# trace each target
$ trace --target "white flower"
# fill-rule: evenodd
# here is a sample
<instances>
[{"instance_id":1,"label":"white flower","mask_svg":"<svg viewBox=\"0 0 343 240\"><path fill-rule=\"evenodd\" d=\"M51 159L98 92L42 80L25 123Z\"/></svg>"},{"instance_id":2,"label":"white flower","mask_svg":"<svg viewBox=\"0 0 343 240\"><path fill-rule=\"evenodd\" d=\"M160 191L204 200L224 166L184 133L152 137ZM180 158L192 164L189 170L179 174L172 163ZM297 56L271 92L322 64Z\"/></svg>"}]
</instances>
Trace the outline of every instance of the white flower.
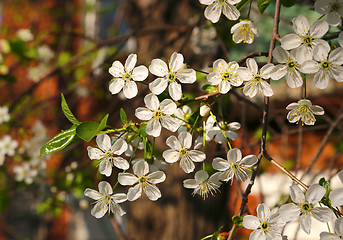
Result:
<instances>
[{"instance_id":1,"label":"white flower","mask_svg":"<svg viewBox=\"0 0 343 240\"><path fill-rule=\"evenodd\" d=\"M146 79L148 75L148 68L142 65L135 67L137 60L137 54L130 54L126 60L125 66L119 61L114 61L112 65L109 69L109 73L114 77L111 81L109 85L109 89L112 94L118 94L123 88L123 92L126 98L130 99L136 96L138 92L138 89L135 81L142 81Z\"/></svg>"},{"instance_id":2,"label":"white flower","mask_svg":"<svg viewBox=\"0 0 343 240\"><path fill-rule=\"evenodd\" d=\"M33 35L30 30L31 29L19 29L16 34L17 34L18 38L19 38L23 41L29 41L33 40Z\"/></svg>"},{"instance_id":3,"label":"white flower","mask_svg":"<svg viewBox=\"0 0 343 240\"><path fill-rule=\"evenodd\" d=\"M245 228L252 230L254 230L250 235L249 240L282 240L283 238L281 234L283 228L285 224L282 220L279 214L277 213L271 215L270 209L264 204L259 204L257 208L257 216L248 215L244 217L242 223Z\"/></svg>"},{"instance_id":4,"label":"white flower","mask_svg":"<svg viewBox=\"0 0 343 240\"><path fill-rule=\"evenodd\" d=\"M314 115L323 115L325 110L321 107L317 105L312 105L311 101L307 99L302 99L297 102L299 103L292 103L287 106L286 109L291 111L288 113L287 118L290 123L297 123L302 120L302 124L310 125L314 125L316 120Z\"/></svg>"},{"instance_id":5,"label":"white flower","mask_svg":"<svg viewBox=\"0 0 343 240\"><path fill-rule=\"evenodd\" d=\"M209 117L206 122L205 129L206 135L205 136L206 141L210 141L210 140L214 139L214 141L220 144L227 142L226 137L231 140L235 140L241 136L237 133L235 131L239 130L241 126L239 122L233 122L228 124L227 122L220 121L218 126L215 120L212 116L209 116ZM223 133L223 131L225 133L225 137Z\"/></svg>"},{"instance_id":6,"label":"white flower","mask_svg":"<svg viewBox=\"0 0 343 240\"><path fill-rule=\"evenodd\" d=\"M155 184L163 182L166 178L165 174L161 171L157 171L147 175L149 172L149 164L144 160L136 162L133 166L133 170L134 174L128 173L118 173L118 180L120 184L125 186L130 185L137 184L128 190L127 197L129 201L133 201L137 199L142 195L142 189L150 200L154 201L161 197L161 193L159 189L155 185Z\"/></svg>"},{"instance_id":7,"label":"white flower","mask_svg":"<svg viewBox=\"0 0 343 240\"><path fill-rule=\"evenodd\" d=\"M339 189L335 189L330 192L329 196L330 202L331 200L331 205L334 207L338 207L343 205L343 188L337 188ZM342 183L343 183L343 170L338 173L338 177L339 177Z\"/></svg>"},{"instance_id":8,"label":"white flower","mask_svg":"<svg viewBox=\"0 0 343 240\"><path fill-rule=\"evenodd\" d=\"M152 159L149 159L148 165L149 163L149 172L154 172L162 170L166 170L168 168L168 164L163 160L158 159L154 157L152 161ZM139 161L144 160L143 158L139 158L131 161L132 166L133 165Z\"/></svg>"},{"instance_id":9,"label":"white flower","mask_svg":"<svg viewBox=\"0 0 343 240\"><path fill-rule=\"evenodd\" d=\"M330 25L334 26L338 26L340 22L343 15L343 1L341 0L317 0L314 4L314 10L323 15L327 14L327 21Z\"/></svg>"},{"instance_id":10,"label":"white flower","mask_svg":"<svg viewBox=\"0 0 343 240\"><path fill-rule=\"evenodd\" d=\"M333 51L329 54L330 50L331 49L324 45L317 45L314 49L313 57L317 61L311 60L307 61L302 64L301 68L302 72L307 73L315 73L313 81L315 87L321 89L325 89L328 85L330 79L335 79L338 83L343 81L343 66L339 66L343 64L343 48L338 48Z\"/></svg>"},{"instance_id":11,"label":"white flower","mask_svg":"<svg viewBox=\"0 0 343 240\"><path fill-rule=\"evenodd\" d=\"M111 186L108 182L104 181L101 181L98 185L99 192L95 190L88 188L85 189L84 194L86 196L95 200L96 200L95 205L91 211L91 213L94 217L99 218L103 217L106 212L108 211L109 215L111 212L120 216L124 215L126 212L122 209L118 203L126 202L127 198L126 194L122 193L113 194L113 191Z\"/></svg>"},{"instance_id":12,"label":"white flower","mask_svg":"<svg viewBox=\"0 0 343 240\"><path fill-rule=\"evenodd\" d=\"M288 222L295 219L299 217L300 227L308 234L310 234L311 228L311 216L318 220L322 222L329 222L332 218L332 212L329 208L321 207L315 207L313 206L322 199L326 192L325 188L318 184L314 184L309 187L305 194L301 190L297 185L293 184L290 188L290 194L291 198L294 203L289 203L284 205L280 207L279 212L283 221Z\"/></svg>"},{"instance_id":13,"label":"white flower","mask_svg":"<svg viewBox=\"0 0 343 240\"><path fill-rule=\"evenodd\" d=\"M221 179L223 181L228 181L234 177L238 180L243 182L247 180L251 175L251 173L249 169L250 168L257 163L258 159L255 155L249 155L245 157L242 160L242 154L240 150L236 148L232 148L234 149L229 150L227 154L227 160L225 160L219 157L217 157L213 160L212 164L213 168L219 171L223 172Z\"/></svg>"},{"instance_id":14,"label":"white flower","mask_svg":"<svg viewBox=\"0 0 343 240\"><path fill-rule=\"evenodd\" d=\"M234 5L238 3L242 0L200 0L200 3L206 5L210 5L206 7L204 14L206 18L214 23L218 22L219 19L222 12L229 20L236 20L240 17L240 13Z\"/></svg>"},{"instance_id":15,"label":"white flower","mask_svg":"<svg viewBox=\"0 0 343 240\"><path fill-rule=\"evenodd\" d=\"M243 41L243 43L251 44L254 40L254 35L257 35L258 33L257 28L253 25L252 21L248 20L243 20L233 26L232 25L231 32L232 36L235 43L239 43Z\"/></svg>"},{"instance_id":16,"label":"white flower","mask_svg":"<svg viewBox=\"0 0 343 240\"><path fill-rule=\"evenodd\" d=\"M178 129L178 133L182 132L187 131L187 130L190 126L189 124L187 128L187 124L191 115L192 115L192 111L190 107L186 105L185 104L182 108L178 108L175 113L175 115L179 120L183 120L179 122L183 123L182 124L180 128Z\"/></svg>"},{"instance_id":17,"label":"white flower","mask_svg":"<svg viewBox=\"0 0 343 240\"><path fill-rule=\"evenodd\" d=\"M194 178L195 179L187 179L183 181L183 185L185 188L194 189L193 194L193 195L198 194L204 199L208 197L210 193L213 197L215 192L216 193L221 184L220 179L220 175L222 174L218 172L209 177L209 175L205 170L201 170L197 172L196 171Z\"/></svg>"},{"instance_id":18,"label":"white flower","mask_svg":"<svg viewBox=\"0 0 343 240\"><path fill-rule=\"evenodd\" d=\"M11 48L8 40L4 39L0 39L0 52L6 54L8 54L11 50Z\"/></svg>"},{"instance_id":19,"label":"white flower","mask_svg":"<svg viewBox=\"0 0 343 240\"><path fill-rule=\"evenodd\" d=\"M305 61L305 60L302 55L297 54L298 52L292 49L290 53L282 48L281 46L277 46L273 51L272 53L274 58L281 64L275 66L273 70L271 71L270 75L273 80L278 80L285 76L286 76L286 80L289 87L294 88L299 87L303 85L303 79L299 72L301 64Z\"/></svg>"},{"instance_id":20,"label":"white flower","mask_svg":"<svg viewBox=\"0 0 343 240\"><path fill-rule=\"evenodd\" d=\"M170 163L174 163L180 159L180 167L187 173L194 171L195 167L194 162L201 162L205 160L206 156L204 153L198 150L189 150L192 144L192 135L188 132L181 132L177 138L174 136L170 136L166 141L166 143L171 149L164 151L162 155L166 162Z\"/></svg>"},{"instance_id":21,"label":"white flower","mask_svg":"<svg viewBox=\"0 0 343 240\"><path fill-rule=\"evenodd\" d=\"M96 140L97 144L100 149L91 147L89 146L87 149L89 158L93 160L100 160L99 165L99 172L106 176L110 176L112 172L112 165L120 169L127 170L129 167L129 163L124 158L114 155L120 155L127 150L127 144L124 140L118 139L112 146L110 137L107 134L103 133L97 136Z\"/></svg>"},{"instance_id":22,"label":"white flower","mask_svg":"<svg viewBox=\"0 0 343 240\"><path fill-rule=\"evenodd\" d=\"M171 116L176 112L177 108L176 104L172 100L168 99L164 100L160 103L156 95L151 93L144 97L145 106L148 108L142 107L137 108L135 112L136 117L141 120L147 121L146 132L149 135L156 137L160 136L161 128L161 124L165 128L173 132L174 132L180 127L181 123L177 118Z\"/></svg>"},{"instance_id":23,"label":"white flower","mask_svg":"<svg viewBox=\"0 0 343 240\"><path fill-rule=\"evenodd\" d=\"M51 60L54 56L54 53L48 45L43 45L38 48L38 55L39 59L40 59L47 62Z\"/></svg>"},{"instance_id":24,"label":"white flower","mask_svg":"<svg viewBox=\"0 0 343 240\"><path fill-rule=\"evenodd\" d=\"M169 63L169 69L165 62L159 59L153 59L149 67L149 71L157 77L159 77L149 84L149 88L151 92L157 95L161 94L165 90L169 83L168 91L171 97L175 101L180 100L182 96L182 89L181 85L176 80L180 81L181 83L190 84L194 83L196 80L196 74L195 70L191 69L184 69L184 58L182 54L174 52L171 56Z\"/></svg>"},{"instance_id":25,"label":"white flower","mask_svg":"<svg viewBox=\"0 0 343 240\"><path fill-rule=\"evenodd\" d=\"M2 107L0 107L0 124L5 123L3 122L8 122L10 120L10 116L8 107L4 106Z\"/></svg>"},{"instance_id":26,"label":"white flower","mask_svg":"<svg viewBox=\"0 0 343 240\"><path fill-rule=\"evenodd\" d=\"M14 156L15 152L15 150L18 146L18 142L16 140L10 139L12 138L8 135L6 135L1 139L0 140L0 148L4 154L10 156Z\"/></svg>"},{"instance_id":27,"label":"white flower","mask_svg":"<svg viewBox=\"0 0 343 240\"><path fill-rule=\"evenodd\" d=\"M274 65L270 63L265 65L259 70L258 71L258 66L254 58L248 58L246 61L247 68L242 67L238 69L238 73L237 73L243 81L247 81L247 82L244 87L243 92L245 95L250 97L251 98L255 96L256 94L260 92L265 96L269 97L273 95L273 91L271 87L268 82L263 79L268 79L270 78L270 74L274 67Z\"/></svg>"},{"instance_id":28,"label":"white flower","mask_svg":"<svg viewBox=\"0 0 343 240\"><path fill-rule=\"evenodd\" d=\"M313 55L313 47L319 44L323 44L329 47L329 44L325 40L319 39L326 34L329 29L329 26L327 22L321 20L314 22L312 26L310 27L306 17L300 15L292 20L294 30L297 34L289 34L283 37L281 41L281 47L287 50L295 49L300 52L298 54L302 56L307 60L311 60Z\"/></svg>"},{"instance_id":29,"label":"white flower","mask_svg":"<svg viewBox=\"0 0 343 240\"><path fill-rule=\"evenodd\" d=\"M219 91L222 94L226 94L231 89L231 85L236 87L240 86L243 82L243 80L238 76L237 71L239 67L238 63L234 61L232 62L226 63L226 61L222 59L217 59L213 64L213 72L207 75L207 79L211 85L218 85Z\"/></svg>"},{"instance_id":30,"label":"white flower","mask_svg":"<svg viewBox=\"0 0 343 240\"><path fill-rule=\"evenodd\" d=\"M48 69L46 64L41 64L35 67L30 67L28 70L27 78L32 81L35 82L39 82L42 77L48 72Z\"/></svg>"},{"instance_id":31,"label":"white flower","mask_svg":"<svg viewBox=\"0 0 343 240\"><path fill-rule=\"evenodd\" d=\"M30 164L28 162L24 162L22 165L18 165L13 168L13 173L14 171L16 181L18 181L19 182L24 180L27 185L32 184L35 177L37 176L38 172L36 169L32 168Z\"/></svg>"},{"instance_id":32,"label":"white flower","mask_svg":"<svg viewBox=\"0 0 343 240\"><path fill-rule=\"evenodd\" d=\"M341 240L343 237L343 217L339 217L341 218L336 219L334 225L334 229L336 233L335 235L334 233L322 232L320 235L320 240Z\"/></svg>"}]
</instances>

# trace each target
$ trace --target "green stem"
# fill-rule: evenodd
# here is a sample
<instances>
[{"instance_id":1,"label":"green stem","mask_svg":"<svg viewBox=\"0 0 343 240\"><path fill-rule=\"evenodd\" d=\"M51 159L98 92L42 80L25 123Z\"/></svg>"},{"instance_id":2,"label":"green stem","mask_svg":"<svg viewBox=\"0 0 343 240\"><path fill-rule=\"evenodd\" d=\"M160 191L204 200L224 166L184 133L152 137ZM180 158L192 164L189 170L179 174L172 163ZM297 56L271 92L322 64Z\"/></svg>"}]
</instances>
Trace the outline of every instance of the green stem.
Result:
<instances>
[{"instance_id":1,"label":"green stem","mask_svg":"<svg viewBox=\"0 0 343 240\"><path fill-rule=\"evenodd\" d=\"M205 150L206 136L205 128L206 124L205 121L203 121L203 151L205 154ZM205 169L205 161L203 161L203 167L202 165L204 171Z\"/></svg>"},{"instance_id":2,"label":"green stem","mask_svg":"<svg viewBox=\"0 0 343 240\"><path fill-rule=\"evenodd\" d=\"M203 240L207 239L212 238L213 234L211 235L209 235L201 239L202 240Z\"/></svg>"},{"instance_id":3,"label":"green stem","mask_svg":"<svg viewBox=\"0 0 343 240\"><path fill-rule=\"evenodd\" d=\"M136 152L141 141L140 139L136 146L133 153L132 154L129 160L129 164L130 164ZM119 182L118 179L115 185L114 184L113 191L115 189ZM125 173L127 171L125 170L121 173Z\"/></svg>"},{"instance_id":4,"label":"green stem","mask_svg":"<svg viewBox=\"0 0 343 240\"><path fill-rule=\"evenodd\" d=\"M250 19L250 15L252 3L252 0L250 0L249 8L247 18Z\"/></svg>"},{"instance_id":5,"label":"green stem","mask_svg":"<svg viewBox=\"0 0 343 240\"><path fill-rule=\"evenodd\" d=\"M197 72L199 72L204 74L208 74L210 73L197 69L193 69Z\"/></svg>"},{"instance_id":6,"label":"green stem","mask_svg":"<svg viewBox=\"0 0 343 240\"><path fill-rule=\"evenodd\" d=\"M155 137L153 137L152 151L152 153L151 158L154 159L154 155L155 141Z\"/></svg>"},{"instance_id":7,"label":"green stem","mask_svg":"<svg viewBox=\"0 0 343 240\"><path fill-rule=\"evenodd\" d=\"M217 121L216 117L213 115L212 111L210 111L211 116L212 116L217 124L217 125L220 129L225 138L226 138L227 142L228 145L230 150L232 149L231 145L228 138L223 130Z\"/></svg>"},{"instance_id":8,"label":"green stem","mask_svg":"<svg viewBox=\"0 0 343 240\"><path fill-rule=\"evenodd\" d=\"M232 233L230 239L227 240L232 240L234 235L234 233L237 228L236 224L234 224L234 226L232 230Z\"/></svg>"},{"instance_id":9,"label":"green stem","mask_svg":"<svg viewBox=\"0 0 343 240\"><path fill-rule=\"evenodd\" d=\"M126 130L126 128L120 128L118 129L109 129L104 131L100 131L97 135L104 133L108 134L106 133L112 133L121 132Z\"/></svg>"}]
</instances>

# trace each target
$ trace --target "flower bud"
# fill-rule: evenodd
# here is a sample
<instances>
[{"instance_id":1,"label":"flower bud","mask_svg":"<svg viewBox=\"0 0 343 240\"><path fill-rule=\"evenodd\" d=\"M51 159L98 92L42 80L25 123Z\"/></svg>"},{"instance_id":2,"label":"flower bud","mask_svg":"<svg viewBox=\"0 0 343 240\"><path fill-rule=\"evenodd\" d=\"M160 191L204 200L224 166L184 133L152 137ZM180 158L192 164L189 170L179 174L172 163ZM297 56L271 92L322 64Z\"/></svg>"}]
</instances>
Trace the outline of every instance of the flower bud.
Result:
<instances>
[{"instance_id":1,"label":"flower bud","mask_svg":"<svg viewBox=\"0 0 343 240\"><path fill-rule=\"evenodd\" d=\"M210 107L206 105L202 105L200 108L200 116L205 117L207 117L209 114L211 109L210 108Z\"/></svg>"}]
</instances>

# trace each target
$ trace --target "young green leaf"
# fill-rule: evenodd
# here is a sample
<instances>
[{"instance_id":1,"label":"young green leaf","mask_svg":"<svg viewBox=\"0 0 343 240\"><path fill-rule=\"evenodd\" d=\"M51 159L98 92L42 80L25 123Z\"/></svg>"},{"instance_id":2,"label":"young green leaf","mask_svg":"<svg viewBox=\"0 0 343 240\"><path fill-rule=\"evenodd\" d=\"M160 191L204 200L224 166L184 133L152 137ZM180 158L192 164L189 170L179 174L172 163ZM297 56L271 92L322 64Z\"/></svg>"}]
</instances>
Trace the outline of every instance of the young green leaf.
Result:
<instances>
[{"instance_id":1,"label":"young green leaf","mask_svg":"<svg viewBox=\"0 0 343 240\"><path fill-rule=\"evenodd\" d=\"M87 142L88 142L94 137L95 137L98 132L98 131L100 124L96 122L88 121L84 122L83 122L76 127L76 134L82 139Z\"/></svg>"},{"instance_id":2,"label":"young green leaf","mask_svg":"<svg viewBox=\"0 0 343 240\"><path fill-rule=\"evenodd\" d=\"M120 111L120 117L123 124L124 125L126 125L128 121L127 120L127 116L123 108L121 108Z\"/></svg>"},{"instance_id":3,"label":"young green leaf","mask_svg":"<svg viewBox=\"0 0 343 240\"><path fill-rule=\"evenodd\" d=\"M59 151L63 149L72 143L73 143L80 140L76 135L76 125L73 125L70 129L66 130L62 130L62 131L47 142L40 150L40 154L51 154L55 152Z\"/></svg>"},{"instance_id":4,"label":"young green leaf","mask_svg":"<svg viewBox=\"0 0 343 240\"><path fill-rule=\"evenodd\" d=\"M107 122L109 115L107 114L101 121L98 128L98 132L104 129L105 127L106 129L107 123Z\"/></svg>"},{"instance_id":5,"label":"young green leaf","mask_svg":"<svg viewBox=\"0 0 343 240\"><path fill-rule=\"evenodd\" d=\"M263 13L270 4L272 1L273 0L258 0L257 5L259 10L262 15Z\"/></svg>"},{"instance_id":6,"label":"young green leaf","mask_svg":"<svg viewBox=\"0 0 343 240\"><path fill-rule=\"evenodd\" d=\"M64 114L70 122L76 125L79 125L80 123L73 114L70 109L67 103L63 94L61 94L61 107Z\"/></svg>"}]
</instances>

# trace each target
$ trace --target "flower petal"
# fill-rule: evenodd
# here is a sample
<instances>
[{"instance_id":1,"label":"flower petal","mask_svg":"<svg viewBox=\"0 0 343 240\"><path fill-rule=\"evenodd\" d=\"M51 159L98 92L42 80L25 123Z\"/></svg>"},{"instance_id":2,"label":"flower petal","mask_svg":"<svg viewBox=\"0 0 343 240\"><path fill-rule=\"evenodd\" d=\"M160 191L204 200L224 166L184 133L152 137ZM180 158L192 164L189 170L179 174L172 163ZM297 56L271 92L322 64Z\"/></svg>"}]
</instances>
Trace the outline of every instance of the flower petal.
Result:
<instances>
[{"instance_id":1,"label":"flower petal","mask_svg":"<svg viewBox=\"0 0 343 240\"><path fill-rule=\"evenodd\" d=\"M213 159L212 166L215 170L222 171L224 171L230 168L230 163L226 160L223 159L219 157L217 157Z\"/></svg>"},{"instance_id":2,"label":"flower petal","mask_svg":"<svg viewBox=\"0 0 343 240\"><path fill-rule=\"evenodd\" d=\"M103 194L107 194L111 195L113 192L111 185L107 182L105 181L101 181L100 183L99 181L98 188L100 193Z\"/></svg>"},{"instance_id":3,"label":"flower petal","mask_svg":"<svg viewBox=\"0 0 343 240\"><path fill-rule=\"evenodd\" d=\"M94 148L89 146L88 148L87 146L88 155L91 160L96 159L100 159L102 158L104 153L99 149L98 148Z\"/></svg>"},{"instance_id":4,"label":"flower petal","mask_svg":"<svg viewBox=\"0 0 343 240\"><path fill-rule=\"evenodd\" d=\"M149 120L154 116L154 112L153 112L149 109L142 107L140 107L135 110L135 115L138 119L143 120Z\"/></svg>"},{"instance_id":5,"label":"flower petal","mask_svg":"<svg viewBox=\"0 0 343 240\"><path fill-rule=\"evenodd\" d=\"M281 217L284 222L288 222L299 217L301 211L300 207L299 207L293 203L287 203L289 204L282 205L278 211Z\"/></svg>"},{"instance_id":6,"label":"flower petal","mask_svg":"<svg viewBox=\"0 0 343 240\"><path fill-rule=\"evenodd\" d=\"M311 27L310 30L310 34L312 38L321 38L327 33L329 29L329 24L325 21L321 20L317 20L319 21L314 22Z\"/></svg>"},{"instance_id":7,"label":"flower petal","mask_svg":"<svg viewBox=\"0 0 343 240\"><path fill-rule=\"evenodd\" d=\"M133 171L135 175L141 177L139 176L144 176L149 173L149 167L148 163L144 160L141 160L137 162L133 165Z\"/></svg>"},{"instance_id":8,"label":"flower petal","mask_svg":"<svg viewBox=\"0 0 343 240\"><path fill-rule=\"evenodd\" d=\"M144 102L148 109L149 109L153 111L154 111L158 110L160 105L160 101L159 101L157 96L155 94L151 93L147 95L144 98Z\"/></svg>"},{"instance_id":9,"label":"flower petal","mask_svg":"<svg viewBox=\"0 0 343 240\"><path fill-rule=\"evenodd\" d=\"M159 95L160 94L167 88L168 84L168 80L164 78L158 78L156 79L152 82L149 84L149 89L150 89L152 93Z\"/></svg>"},{"instance_id":10,"label":"flower petal","mask_svg":"<svg viewBox=\"0 0 343 240\"><path fill-rule=\"evenodd\" d=\"M324 196L326 192L325 188L321 186L318 184L312 184L306 192L305 195L307 200L310 204L314 204L320 201Z\"/></svg>"},{"instance_id":11,"label":"flower petal","mask_svg":"<svg viewBox=\"0 0 343 240\"><path fill-rule=\"evenodd\" d=\"M246 167L250 167L256 164L258 160L258 158L254 155L249 155L245 157L239 162L239 165L242 165Z\"/></svg>"},{"instance_id":12,"label":"flower petal","mask_svg":"<svg viewBox=\"0 0 343 240\"><path fill-rule=\"evenodd\" d=\"M111 140L109 136L107 134L103 133L101 134L99 134L96 139L96 142L99 148L105 152L111 148Z\"/></svg>"},{"instance_id":13,"label":"flower petal","mask_svg":"<svg viewBox=\"0 0 343 240\"><path fill-rule=\"evenodd\" d=\"M287 62L289 57L289 53L280 46L277 46L272 52L273 57L280 63L285 63Z\"/></svg>"},{"instance_id":14,"label":"flower petal","mask_svg":"<svg viewBox=\"0 0 343 240\"><path fill-rule=\"evenodd\" d=\"M174 81L169 84L168 91L171 97L174 101L177 101L181 99L182 95L182 89L181 84L178 83Z\"/></svg>"},{"instance_id":15,"label":"flower petal","mask_svg":"<svg viewBox=\"0 0 343 240\"><path fill-rule=\"evenodd\" d=\"M192 161L197 162L201 162L205 160L206 158L206 157L205 153L202 152L198 150L191 150L188 152L188 156Z\"/></svg>"},{"instance_id":16,"label":"flower petal","mask_svg":"<svg viewBox=\"0 0 343 240\"><path fill-rule=\"evenodd\" d=\"M220 5L215 3L212 3L212 4L206 7L204 14L206 18L212 21L212 23L214 23L218 22L219 19L221 14L222 10Z\"/></svg>"},{"instance_id":17,"label":"flower petal","mask_svg":"<svg viewBox=\"0 0 343 240\"><path fill-rule=\"evenodd\" d=\"M317 72L314 76L313 82L314 86L320 89L324 89L327 88L329 81L329 75L325 72L321 70L318 71L320 72Z\"/></svg>"},{"instance_id":18,"label":"flower petal","mask_svg":"<svg viewBox=\"0 0 343 240\"><path fill-rule=\"evenodd\" d=\"M208 171L202 170L200 170L196 172L194 177L196 182L199 183L200 183L208 179L209 175L207 172Z\"/></svg>"},{"instance_id":19,"label":"flower petal","mask_svg":"<svg viewBox=\"0 0 343 240\"><path fill-rule=\"evenodd\" d=\"M309 32L310 28L307 18L301 15L292 20L293 24L294 31L300 36L305 36Z\"/></svg>"},{"instance_id":20,"label":"flower petal","mask_svg":"<svg viewBox=\"0 0 343 240\"><path fill-rule=\"evenodd\" d=\"M174 52L171 56L170 58L169 67L172 73L176 72L182 68L184 60L184 58L182 54Z\"/></svg>"},{"instance_id":21,"label":"flower petal","mask_svg":"<svg viewBox=\"0 0 343 240\"><path fill-rule=\"evenodd\" d=\"M191 147L192 143L192 135L188 132L183 132L179 134L178 139L182 147L188 149Z\"/></svg>"},{"instance_id":22,"label":"flower petal","mask_svg":"<svg viewBox=\"0 0 343 240\"><path fill-rule=\"evenodd\" d=\"M176 78L182 83L190 84L195 82L196 80L196 73L194 69L180 69L176 74Z\"/></svg>"},{"instance_id":23,"label":"flower petal","mask_svg":"<svg viewBox=\"0 0 343 240\"><path fill-rule=\"evenodd\" d=\"M308 214L302 214L301 216L300 214L299 220L301 229L307 233L308 234L310 234L311 230L311 216Z\"/></svg>"},{"instance_id":24,"label":"flower petal","mask_svg":"<svg viewBox=\"0 0 343 240\"><path fill-rule=\"evenodd\" d=\"M113 76L117 78L122 76L125 72L124 67L121 62L117 61L114 61L112 65L109 69L109 73Z\"/></svg>"},{"instance_id":25,"label":"flower petal","mask_svg":"<svg viewBox=\"0 0 343 240\"><path fill-rule=\"evenodd\" d=\"M139 184L138 184L133 187L129 188L127 195L128 202L129 201L134 201L138 199L140 197L141 197L142 190Z\"/></svg>"},{"instance_id":26,"label":"flower petal","mask_svg":"<svg viewBox=\"0 0 343 240\"><path fill-rule=\"evenodd\" d=\"M162 77L166 76L169 72L167 64L163 61L159 59L153 59L149 67L149 71L156 76L161 77Z\"/></svg>"},{"instance_id":27,"label":"flower petal","mask_svg":"<svg viewBox=\"0 0 343 240\"><path fill-rule=\"evenodd\" d=\"M99 218L103 217L108 210L108 206L107 204L103 204L103 202L101 201L96 204L95 205L91 211L91 213L94 217Z\"/></svg>"},{"instance_id":28,"label":"flower petal","mask_svg":"<svg viewBox=\"0 0 343 240\"><path fill-rule=\"evenodd\" d=\"M84 192L84 195L95 200L98 200L102 198L102 193L101 195L98 191L88 188L86 188Z\"/></svg>"},{"instance_id":29,"label":"flower petal","mask_svg":"<svg viewBox=\"0 0 343 240\"><path fill-rule=\"evenodd\" d=\"M129 165L130 166L127 160L121 157L116 157L112 159L113 161L113 165L118 168L121 169L125 170L129 169Z\"/></svg>"},{"instance_id":30,"label":"flower petal","mask_svg":"<svg viewBox=\"0 0 343 240\"><path fill-rule=\"evenodd\" d=\"M125 68L127 72L131 72L134 68L136 64L137 60L137 55L132 53L133 54L130 54L126 60L125 64Z\"/></svg>"},{"instance_id":31,"label":"flower petal","mask_svg":"<svg viewBox=\"0 0 343 240\"><path fill-rule=\"evenodd\" d=\"M290 186L290 195L293 202L300 204L304 202L305 200L305 196L304 194L301 190L298 185L294 184Z\"/></svg>"},{"instance_id":32,"label":"flower petal","mask_svg":"<svg viewBox=\"0 0 343 240\"><path fill-rule=\"evenodd\" d=\"M186 188L194 189L198 187L199 185L199 183L194 179L187 179L183 181L183 186Z\"/></svg>"},{"instance_id":33,"label":"flower petal","mask_svg":"<svg viewBox=\"0 0 343 240\"><path fill-rule=\"evenodd\" d=\"M292 88L296 88L302 86L303 84L303 80L300 74L297 70L293 69L290 69L286 75L286 79L288 86Z\"/></svg>"},{"instance_id":34,"label":"flower petal","mask_svg":"<svg viewBox=\"0 0 343 240\"><path fill-rule=\"evenodd\" d=\"M237 148L232 148L234 149L229 150L227 154L227 158L229 162L233 163L237 163L236 162L241 160L242 159L242 155L241 151Z\"/></svg>"},{"instance_id":35,"label":"flower petal","mask_svg":"<svg viewBox=\"0 0 343 240\"><path fill-rule=\"evenodd\" d=\"M133 81L128 81L123 87L123 92L126 98L131 99L136 96L137 96L138 90L136 83Z\"/></svg>"},{"instance_id":36,"label":"flower petal","mask_svg":"<svg viewBox=\"0 0 343 240\"><path fill-rule=\"evenodd\" d=\"M184 171L185 173L189 173L194 171L195 167L194 163L189 159L187 158L182 158L180 161L180 166Z\"/></svg>"},{"instance_id":37,"label":"flower petal","mask_svg":"<svg viewBox=\"0 0 343 240\"><path fill-rule=\"evenodd\" d=\"M238 11L238 9L234 6L230 4L226 3L223 7L223 14L230 20L236 20L238 19L240 15L240 11Z\"/></svg>"},{"instance_id":38,"label":"flower petal","mask_svg":"<svg viewBox=\"0 0 343 240\"><path fill-rule=\"evenodd\" d=\"M259 220L256 216L248 215L246 216L244 216L243 221L242 223L244 227L248 229L253 230L257 229L260 225L260 221Z\"/></svg>"},{"instance_id":39,"label":"flower petal","mask_svg":"<svg viewBox=\"0 0 343 240\"><path fill-rule=\"evenodd\" d=\"M160 107L161 112L165 114L170 115L174 114L176 112L177 106L173 101L169 99L166 99L161 102Z\"/></svg>"},{"instance_id":40,"label":"flower petal","mask_svg":"<svg viewBox=\"0 0 343 240\"><path fill-rule=\"evenodd\" d=\"M330 208L324 207L316 207L311 210L311 212L312 216L319 221L324 222L329 222L333 217L333 213Z\"/></svg>"},{"instance_id":41,"label":"flower petal","mask_svg":"<svg viewBox=\"0 0 343 240\"><path fill-rule=\"evenodd\" d=\"M107 177L111 175L112 171L112 162L106 159L102 161L99 164L99 172L104 175L107 176Z\"/></svg>"},{"instance_id":42,"label":"flower petal","mask_svg":"<svg viewBox=\"0 0 343 240\"><path fill-rule=\"evenodd\" d=\"M249 57L246 61L246 64L248 68L254 76L255 75L256 75L258 71L258 66L255 60L256 59L250 58Z\"/></svg>"},{"instance_id":43,"label":"flower petal","mask_svg":"<svg viewBox=\"0 0 343 240\"><path fill-rule=\"evenodd\" d=\"M300 46L301 44L301 39L298 35L294 34L289 34L285 36L284 36L281 41L281 47L286 50L294 49Z\"/></svg>"},{"instance_id":44,"label":"flower petal","mask_svg":"<svg viewBox=\"0 0 343 240\"><path fill-rule=\"evenodd\" d=\"M141 65L139 66L134 68L132 72L132 79L135 81L141 81L145 80L148 76L149 72L148 73L148 68L145 66Z\"/></svg>"},{"instance_id":45,"label":"flower petal","mask_svg":"<svg viewBox=\"0 0 343 240\"><path fill-rule=\"evenodd\" d=\"M180 125L180 120L177 119L173 117L171 117L167 115L165 116L164 117L161 122L163 127L167 129L172 132L178 131L176 130L180 127L181 123Z\"/></svg>"},{"instance_id":46,"label":"flower petal","mask_svg":"<svg viewBox=\"0 0 343 240\"><path fill-rule=\"evenodd\" d=\"M169 150L164 151L162 154L163 157L167 163L173 163L178 161L180 157L180 155L178 151L173 150L169 149Z\"/></svg>"},{"instance_id":47,"label":"flower petal","mask_svg":"<svg viewBox=\"0 0 343 240\"><path fill-rule=\"evenodd\" d=\"M119 78L116 78L112 80L109 85L109 90L112 94L116 94L120 92L122 89L125 83L123 79Z\"/></svg>"},{"instance_id":48,"label":"flower petal","mask_svg":"<svg viewBox=\"0 0 343 240\"><path fill-rule=\"evenodd\" d=\"M268 221L269 220L271 213L270 215L270 210L268 206L264 204L259 204L257 208L257 216L260 220L262 222Z\"/></svg>"},{"instance_id":49,"label":"flower petal","mask_svg":"<svg viewBox=\"0 0 343 240\"><path fill-rule=\"evenodd\" d=\"M143 189L145 193L150 200L155 201L159 198L161 197L161 193L159 189L154 185L147 183L144 189Z\"/></svg>"},{"instance_id":50,"label":"flower petal","mask_svg":"<svg viewBox=\"0 0 343 240\"><path fill-rule=\"evenodd\" d=\"M148 181L153 184L157 184L162 182L165 181L166 177L165 173L161 171L157 171L152 173L147 176Z\"/></svg>"},{"instance_id":51,"label":"flower petal","mask_svg":"<svg viewBox=\"0 0 343 240\"><path fill-rule=\"evenodd\" d=\"M132 185L138 182L138 178L134 175L130 173L119 173L118 176L118 181L121 185L125 186L130 185Z\"/></svg>"},{"instance_id":52,"label":"flower petal","mask_svg":"<svg viewBox=\"0 0 343 240\"><path fill-rule=\"evenodd\" d=\"M172 150L176 150L179 151L182 147L180 142L175 136L171 136L167 138L166 143Z\"/></svg>"}]
</instances>

